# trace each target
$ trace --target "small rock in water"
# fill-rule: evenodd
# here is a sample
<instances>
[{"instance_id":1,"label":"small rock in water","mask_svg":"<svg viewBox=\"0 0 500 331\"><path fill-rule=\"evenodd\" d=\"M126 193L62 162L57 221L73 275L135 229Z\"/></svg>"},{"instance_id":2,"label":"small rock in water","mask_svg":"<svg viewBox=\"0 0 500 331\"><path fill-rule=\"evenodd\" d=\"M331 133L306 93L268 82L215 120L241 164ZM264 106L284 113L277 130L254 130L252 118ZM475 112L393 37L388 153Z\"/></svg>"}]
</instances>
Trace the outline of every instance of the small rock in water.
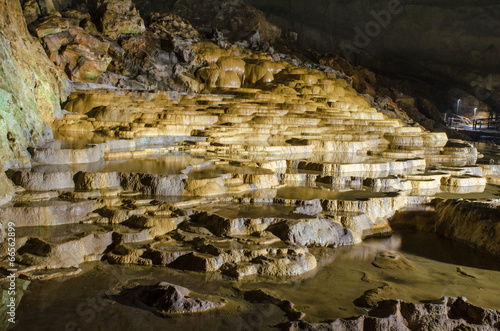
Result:
<instances>
[{"instance_id":1,"label":"small rock in water","mask_svg":"<svg viewBox=\"0 0 500 331\"><path fill-rule=\"evenodd\" d=\"M137 297L143 303L148 306L161 315L166 316L172 314L195 313L206 311L221 307L225 305L225 300L219 297L215 298L210 298L201 294L196 294L184 287L166 282L160 282L156 284L148 286L140 285L133 288L124 290L120 295L116 296L116 301L125 301L137 304Z\"/></svg>"}]
</instances>

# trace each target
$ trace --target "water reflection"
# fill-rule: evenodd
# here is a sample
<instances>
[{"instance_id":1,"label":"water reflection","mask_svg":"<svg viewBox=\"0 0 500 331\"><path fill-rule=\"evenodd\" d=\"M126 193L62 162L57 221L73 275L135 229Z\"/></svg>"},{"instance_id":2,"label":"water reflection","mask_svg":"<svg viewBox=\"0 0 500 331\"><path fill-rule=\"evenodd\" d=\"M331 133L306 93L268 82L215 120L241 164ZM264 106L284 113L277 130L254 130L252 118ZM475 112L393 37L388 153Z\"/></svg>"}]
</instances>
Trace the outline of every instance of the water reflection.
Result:
<instances>
[{"instance_id":1,"label":"water reflection","mask_svg":"<svg viewBox=\"0 0 500 331\"><path fill-rule=\"evenodd\" d=\"M191 156L186 154L178 153L180 154L170 154L158 157L154 157L141 159L133 159L110 161L106 161L102 160L94 163L59 165L41 165L32 167L31 171L36 172L62 172L66 171L103 172L132 172L168 175L178 174L190 165L196 165L205 161L205 159Z\"/></svg>"},{"instance_id":2,"label":"water reflection","mask_svg":"<svg viewBox=\"0 0 500 331\"><path fill-rule=\"evenodd\" d=\"M338 256L344 259L354 260L366 262L371 263L373 260L376 254L382 251L399 251L402 245L402 236L398 233L394 233L392 236L384 238L368 239L359 244L351 246L342 247L338 249Z\"/></svg>"}]
</instances>

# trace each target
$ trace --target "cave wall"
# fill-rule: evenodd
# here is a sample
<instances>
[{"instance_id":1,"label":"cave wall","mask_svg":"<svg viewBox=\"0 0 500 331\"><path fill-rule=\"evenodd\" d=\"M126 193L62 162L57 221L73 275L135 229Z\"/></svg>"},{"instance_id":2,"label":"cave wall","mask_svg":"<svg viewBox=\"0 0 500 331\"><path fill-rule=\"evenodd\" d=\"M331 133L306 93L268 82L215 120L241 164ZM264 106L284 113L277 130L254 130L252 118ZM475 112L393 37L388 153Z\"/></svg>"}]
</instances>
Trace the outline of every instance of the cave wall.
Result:
<instances>
[{"instance_id":1,"label":"cave wall","mask_svg":"<svg viewBox=\"0 0 500 331\"><path fill-rule=\"evenodd\" d=\"M279 26L285 32L297 32L299 45L325 52L335 52L345 56L353 63L365 66L380 73L402 75L445 82L452 81L481 99L491 99L492 106L499 106L500 66L500 6L498 2L482 0L443 0L439 1L421 0L274 0L245 0L245 2L265 12L271 22Z\"/></svg>"},{"instance_id":2,"label":"cave wall","mask_svg":"<svg viewBox=\"0 0 500 331\"><path fill-rule=\"evenodd\" d=\"M23 15L21 5L18 0L0 0L0 147L0 163L4 169L16 164L20 165L29 163L29 154L25 148L39 144L53 136L50 127L55 117L60 111L60 102L66 96L69 85L65 74L59 71L47 57L40 43L29 34Z\"/></svg>"}]
</instances>

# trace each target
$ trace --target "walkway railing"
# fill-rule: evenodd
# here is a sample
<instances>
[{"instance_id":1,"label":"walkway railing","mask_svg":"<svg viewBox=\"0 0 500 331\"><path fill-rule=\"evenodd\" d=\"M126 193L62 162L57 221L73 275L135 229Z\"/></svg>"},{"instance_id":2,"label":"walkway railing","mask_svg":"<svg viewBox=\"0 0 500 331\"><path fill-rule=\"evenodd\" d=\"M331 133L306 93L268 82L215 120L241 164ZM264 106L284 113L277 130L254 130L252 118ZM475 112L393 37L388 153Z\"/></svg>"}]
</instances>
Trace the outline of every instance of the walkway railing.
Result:
<instances>
[{"instance_id":1,"label":"walkway railing","mask_svg":"<svg viewBox=\"0 0 500 331\"><path fill-rule=\"evenodd\" d=\"M498 131L500 128L500 120L489 118L487 119L477 119L473 120L473 125L472 125L474 130L480 129L484 127L485 129L496 130Z\"/></svg>"},{"instance_id":2,"label":"walkway railing","mask_svg":"<svg viewBox=\"0 0 500 331\"><path fill-rule=\"evenodd\" d=\"M455 128L469 126L473 126L473 121L466 117L458 115L452 115L454 116L450 116L446 119L447 125L448 127Z\"/></svg>"}]
</instances>

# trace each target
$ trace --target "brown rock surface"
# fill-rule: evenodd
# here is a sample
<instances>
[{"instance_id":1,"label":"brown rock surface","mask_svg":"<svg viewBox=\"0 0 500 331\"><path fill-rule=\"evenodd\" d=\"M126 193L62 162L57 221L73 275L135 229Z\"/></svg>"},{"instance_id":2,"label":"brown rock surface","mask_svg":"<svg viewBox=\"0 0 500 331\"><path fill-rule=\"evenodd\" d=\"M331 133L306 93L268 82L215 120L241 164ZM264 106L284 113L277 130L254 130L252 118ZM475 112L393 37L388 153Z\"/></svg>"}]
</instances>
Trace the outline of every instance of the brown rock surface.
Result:
<instances>
[{"instance_id":1,"label":"brown rock surface","mask_svg":"<svg viewBox=\"0 0 500 331\"><path fill-rule=\"evenodd\" d=\"M105 0L101 2L101 10L103 11L103 15L101 19L102 33L112 39L116 39L123 35L127 35L141 33L145 31L145 27L144 22L132 1L130 0Z\"/></svg>"},{"instance_id":2,"label":"brown rock surface","mask_svg":"<svg viewBox=\"0 0 500 331\"><path fill-rule=\"evenodd\" d=\"M66 93L65 76L48 59L40 44L29 35L19 1L6 1L0 1L0 25L9 29L3 29L0 38L0 114L2 118L0 122L0 163L5 164L28 163L28 156L25 149L29 145L34 145L43 141L52 136L49 128L55 116L60 110L60 103L65 97ZM35 2L28 5L33 7L37 16Z\"/></svg>"}]
</instances>

